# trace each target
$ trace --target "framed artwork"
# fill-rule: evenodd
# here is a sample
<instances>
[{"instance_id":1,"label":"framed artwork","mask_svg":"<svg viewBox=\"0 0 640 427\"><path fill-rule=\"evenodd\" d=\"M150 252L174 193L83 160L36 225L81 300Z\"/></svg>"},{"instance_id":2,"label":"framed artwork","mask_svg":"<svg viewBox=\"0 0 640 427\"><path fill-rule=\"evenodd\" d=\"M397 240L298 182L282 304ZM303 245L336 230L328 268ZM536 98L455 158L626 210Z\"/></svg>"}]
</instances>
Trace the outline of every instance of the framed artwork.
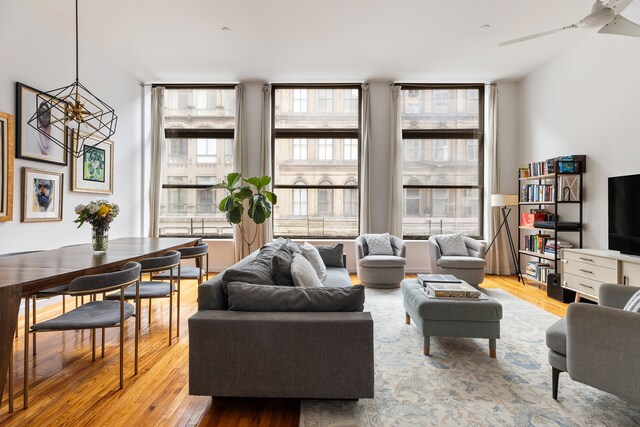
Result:
<instances>
[{"instance_id":1,"label":"framed artwork","mask_svg":"<svg viewBox=\"0 0 640 427\"><path fill-rule=\"evenodd\" d=\"M19 158L54 164L67 165L67 153L66 146L68 142L66 126L60 127L51 124L64 122L62 117L58 117L64 113L52 107L47 101L41 101L38 106L36 96L43 92L18 82L16 86L16 157ZM58 145L31 127L28 122L35 114L37 109L40 112L37 126L59 141L65 141L65 149Z\"/></svg>"},{"instance_id":2,"label":"framed artwork","mask_svg":"<svg viewBox=\"0 0 640 427\"><path fill-rule=\"evenodd\" d=\"M14 120L12 115L0 112L0 222L9 221L13 220L13 203L14 149Z\"/></svg>"},{"instance_id":3,"label":"framed artwork","mask_svg":"<svg viewBox=\"0 0 640 427\"><path fill-rule=\"evenodd\" d=\"M71 167L72 177L71 191L81 192L105 194L113 194L113 142L108 140L101 142L93 147L88 139L85 143L83 154L79 157L72 156ZM72 134L74 149L76 149L78 143L75 130Z\"/></svg>"},{"instance_id":4,"label":"framed artwork","mask_svg":"<svg viewBox=\"0 0 640 427\"><path fill-rule=\"evenodd\" d=\"M32 222L61 221L63 204L62 200L63 196L63 174L58 172L22 167L22 222Z\"/></svg>"}]
</instances>

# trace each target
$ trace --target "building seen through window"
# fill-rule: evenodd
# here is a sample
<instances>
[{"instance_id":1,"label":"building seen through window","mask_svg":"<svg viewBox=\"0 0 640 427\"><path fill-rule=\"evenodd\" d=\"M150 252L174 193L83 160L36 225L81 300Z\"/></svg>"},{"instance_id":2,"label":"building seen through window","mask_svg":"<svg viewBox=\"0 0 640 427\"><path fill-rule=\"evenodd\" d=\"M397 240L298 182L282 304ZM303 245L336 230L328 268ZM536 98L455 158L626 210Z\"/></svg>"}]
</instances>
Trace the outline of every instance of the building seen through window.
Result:
<instances>
[{"instance_id":1,"label":"building seen through window","mask_svg":"<svg viewBox=\"0 0 640 427\"><path fill-rule=\"evenodd\" d=\"M273 168L273 186L279 200L273 212L274 236L308 238L349 238L358 236L359 226L359 159L360 85L347 86L313 85L298 87L290 85L274 85L272 93L274 114L272 118Z\"/></svg>"},{"instance_id":2,"label":"building seen through window","mask_svg":"<svg viewBox=\"0 0 640 427\"><path fill-rule=\"evenodd\" d=\"M217 202L225 196L224 190L208 189L233 170L234 158L235 92L234 86L213 86L175 87L167 86L165 90L165 132L167 159L162 172L163 190L161 200L159 223L161 236L194 236L227 238L232 236L233 229L226 220L225 215L218 210Z\"/></svg>"}]
</instances>

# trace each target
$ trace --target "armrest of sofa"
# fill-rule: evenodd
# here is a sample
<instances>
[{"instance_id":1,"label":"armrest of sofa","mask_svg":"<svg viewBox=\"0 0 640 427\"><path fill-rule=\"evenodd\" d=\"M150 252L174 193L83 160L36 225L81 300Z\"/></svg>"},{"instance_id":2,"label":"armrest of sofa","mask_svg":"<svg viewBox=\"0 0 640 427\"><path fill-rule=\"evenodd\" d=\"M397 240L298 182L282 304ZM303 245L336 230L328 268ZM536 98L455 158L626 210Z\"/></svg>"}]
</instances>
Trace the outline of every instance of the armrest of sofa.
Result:
<instances>
[{"instance_id":1,"label":"armrest of sofa","mask_svg":"<svg viewBox=\"0 0 640 427\"><path fill-rule=\"evenodd\" d=\"M599 305L607 307L622 309L630 299L640 288L637 287L615 284L602 284L599 289Z\"/></svg>"},{"instance_id":2,"label":"armrest of sofa","mask_svg":"<svg viewBox=\"0 0 640 427\"><path fill-rule=\"evenodd\" d=\"M572 379L636 402L640 401L640 384L636 374L640 369L640 314L625 311L613 308L586 304L575 303L569 305L567 312L567 371Z\"/></svg>"},{"instance_id":3,"label":"armrest of sofa","mask_svg":"<svg viewBox=\"0 0 640 427\"><path fill-rule=\"evenodd\" d=\"M356 264L357 264L359 260L365 257L368 253L368 248L365 237L361 235L356 238L355 243Z\"/></svg>"},{"instance_id":4,"label":"armrest of sofa","mask_svg":"<svg viewBox=\"0 0 640 427\"><path fill-rule=\"evenodd\" d=\"M466 245L469 252L469 255L473 257L485 259L486 254L486 247L483 241L474 239L467 236L463 236Z\"/></svg>"},{"instance_id":5,"label":"armrest of sofa","mask_svg":"<svg viewBox=\"0 0 640 427\"><path fill-rule=\"evenodd\" d=\"M373 352L373 321L370 313L358 312L260 312L238 312L206 310L198 312L189 319L189 379L190 394L216 396L280 397L354 399L373 396L374 377Z\"/></svg>"},{"instance_id":6,"label":"armrest of sofa","mask_svg":"<svg viewBox=\"0 0 640 427\"><path fill-rule=\"evenodd\" d=\"M396 236L390 235L389 238L390 239L390 243L394 252L394 255L399 257L406 258L406 246L403 239Z\"/></svg>"},{"instance_id":7,"label":"armrest of sofa","mask_svg":"<svg viewBox=\"0 0 640 427\"><path fill-rule=\"evenodd\" d=\"M206 282L198 286L198 310L227 310L228 306L227 301L222 286L222 273L219 273L218 275Z\"/></svg>"},{"instance_id":8,"label":"armrest of sofa","mask_svg":"<svg viewBox=\"0 0 640 427\"><path fill-rule=\"evenodd\" d=\"M434 274L438 272L436 270L437 268L437 262L440 257L441 259L441 253L440 248L435 237L431 236L427 241L428 251L428 256L430 268L430 272Z\"/></svg>"}]
</instances>

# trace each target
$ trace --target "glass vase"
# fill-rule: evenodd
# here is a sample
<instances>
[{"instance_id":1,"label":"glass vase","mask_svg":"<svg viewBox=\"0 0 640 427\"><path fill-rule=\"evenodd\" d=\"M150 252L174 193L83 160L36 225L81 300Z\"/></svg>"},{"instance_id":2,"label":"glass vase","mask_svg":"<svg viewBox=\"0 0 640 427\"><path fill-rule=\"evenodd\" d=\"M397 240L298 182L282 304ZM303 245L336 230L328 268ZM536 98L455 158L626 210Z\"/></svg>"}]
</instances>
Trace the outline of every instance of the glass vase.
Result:
<instances>
[{"instance_id":1,"label":"glass vase","mask_svg":"<svg viewBox=\"0 0 640 427\"><path fill-rule=\"evenodd\" d=\"M106 253L108 248L108 230L103 228L94 227L92 230L92 246L94 255L102 255Z\"/></svg>"}]
</instances>

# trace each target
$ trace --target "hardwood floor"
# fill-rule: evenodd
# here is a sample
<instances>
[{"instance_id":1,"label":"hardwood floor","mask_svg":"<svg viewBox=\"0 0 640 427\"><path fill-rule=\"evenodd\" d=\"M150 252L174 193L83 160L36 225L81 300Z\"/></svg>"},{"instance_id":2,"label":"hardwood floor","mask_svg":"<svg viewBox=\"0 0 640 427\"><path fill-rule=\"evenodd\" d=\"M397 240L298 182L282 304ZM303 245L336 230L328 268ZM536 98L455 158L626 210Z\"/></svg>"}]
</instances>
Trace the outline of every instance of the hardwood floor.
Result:
<instances>
[{"instance_id":1,"label":"hardwood floor","mask_svg":"<svg viewBox=\"0 0 640 427\"><path fill-rule=\"evenodd\" d=\"M22 410L23 320L21 315L19 339L14 340L15 363L15 412L8 415L6 392L0 407L0 426L97 425L122 426L162 425L197 426L295 426L299 425L300 401L296 399L245 399L190 396L188 392L188 335L187 318L197 311L197 282L184 280L182 290L180 337L174 339L171 346L167 346L168 322L168 300L154 300L152 307L152 326L147 325L148 304L143 302L139 374L133 377L133 353L134 321L130 320L126 326L125 353L125 382L123 390L118 390L118 376L119 362L117 329L107 330L105 358L100 358L97 350L96 362L91 362L91 344L89 332L54 332L38 334L38 354L30 357L31 363L28 373L30 380L29 397L30 405L27 410ZM547 298L545 292L534 287L518 283L515 277L487 276L482 287L503 289L556 315L563 316L567 305ZM38 320L54 317L61 312L61 303L54 303L38 309ZM352 274L352 283L358 283L357 278Z\"/></svg>"}]
</instances>

